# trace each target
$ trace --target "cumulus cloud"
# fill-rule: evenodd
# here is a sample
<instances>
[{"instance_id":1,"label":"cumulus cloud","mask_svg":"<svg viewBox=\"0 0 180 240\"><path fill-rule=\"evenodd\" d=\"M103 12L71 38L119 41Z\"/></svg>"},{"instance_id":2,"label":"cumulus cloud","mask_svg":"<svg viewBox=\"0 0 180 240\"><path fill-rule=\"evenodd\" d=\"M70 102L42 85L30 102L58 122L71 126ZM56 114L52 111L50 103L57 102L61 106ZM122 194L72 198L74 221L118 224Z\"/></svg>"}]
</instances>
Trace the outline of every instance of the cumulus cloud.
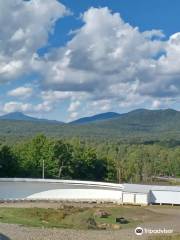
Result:
<instances>
[{"instance_id":1,"label":"cumulus cloud","mask_svg":"<svg viewBox=\"0 0 180 240\"><path fill-rule=\"evenodd\" d=\"M106 111L116 104L122 108L133 107L147 103L149 107L153 105L154 99L172 97L179 94L180 88L179 84L180 68L180 33L176 33L167 40L163 40L164 36L163 31L154 29L150 31L141 32L137 27L133 27L129 24L124 22L119 13L113 13L106 7L104 8L91 8L83 14L82 18L84 25L74 33L72 40L68 42L66 46L48 54L45 61L39 61L39 67L42 71L44 80L42 83L44 87L59 91L72 92L76 95L77 92L84 92L88 94L88 104L91 105L93 101L98 102L97 107L104 101L108 101L108 106L100 107L100 109Z\"/></svg>"},{"instance_id":2,"label":"cumulus cloud","mask_svg":"<svg viewBox=\"0 0 180 240\"><path fill-rule=\"evenodd\" d=\"M74 112L79 108L81 104L80 101L74 101L76 102L71 102L71 103L68 109L69 112Z\"/></svg>"},{"instance_id":3,"label":"cumulus cloud","mask_svg":"<svg viewBox=\"0 0 180 240\"><path fill-rule=\"evenodd\" d=\"M49 103L44 102L36 105L30 104L32 103L27 103L15 101L11 101L4 104L4 106L2 106L2 108L1 112L4 113L16 112L31 113L41 113L50 112L52 109Z\"/></svg>"},{"instance_id":4,"label":"cumulus cloud","mask_svg":"<svg viewBox=\"0 0 180 240\"><path fill-rule=\"evenodd\" d=\"M27 103L24 104L24 103L13 101L9 102L8 102L4 104L3 108L3 112L6 113L14 112L18 111L27 112L31 110L31 104Z\"/></svg>"},{"instance_id":5,"label":"cumulus cloud","mask_svg":"<svg viewBox=\"0 0 180 240\"><path fill-rule=\"evenodd\" d=\"M61 91L56 91L50 90L48 91L42 91L41 94L41 98L45 101L50 102L52 103L61 101L72 97L73 96L73 92L63 91L65 92Z\"/></svg>"},{"instance_id":6,"label":"cumulus cloud","mask_svg":"<svg viewBox=\"0 0 180 240\"><path fill-rule=\"evenodd\" d=\"M25 87L21 86L23 87L19 87L15 89L8 91L8 95L13 97L22 98L30 98L28 97L32 96L33 90L31 87Z\"/></svg>"},{"instance_id":7,"label":"cumulus cloud","mask_svg":"<svg viewBox=\"0 0 180 240\"><path fill-rule=\"evenodd\" d=\"M56 0L33 0L29 1L17 0L0 0L0 66L0 81L6 81L11 80L33 68L34 59L36 58L36 53L38 49L42 47L46 44L48 40L48 36L49 32L53 31L53 27L57 19L67 14L68 12L64 5L63 5Z\"/></svg>"},{"instance_id":8,"label":"cumulus cloud","mask_svg":"<svg viewBox=\"0 0 180 240\"><path fill-rule=\"evenodd\" d=\"M78 109L80 108L81 104L82 103L78 100L72 101L74 100L72 100L69 106L68 111L70 113L69 118L70 121L78 117L79 114Z\"/></svg>"},{"instance_id":9,"label":"cumulus cloud","mask_svg":"<svg viewBox=\"0 0 180 240\"><path fill-rule=\"evenodd\" d=\"M113 82L124 82L135 81L134 77L139 77L141 71L145 71L149 62L153 67L153 57L156 57L159 52L163 50L164 45L160 39L152 40L147 33L143 33L139 32L138 28L134 28L123 21L118 13L112 14L108 8L97 9L95 8L90 8L83 16L84 26L77 32L72 40L67 44L66 48L60 50L48 57L48 62L51 66L45 74L47 84L53 85L54 83L55 88L63 88L76 90L95 91L97 87L104 87L106 82L107 85ZM152 37L156 34L159 38L159 32L152 31Z\"/></svg>"},{"instance_id":10,"label":"cumulus cloud","mask_svg":"<svg viewBox=\"0 0 180 240\"><path fill-rule=\"evenodd\" d=\"M43 56L38 56L37 50L47 44L49 32L53 30L54 23L61 17L65 16L68 12L65 6L55 0L37 0L25 1L17 0L13 1L9 0L5 1L0 0L0 26L2 30L0 34L0 81L10 80L27 71L36 71L41 76L38 83L42 103L37 106L11 102L4 106L5 110L12 108L21 108L27 111L40 111L44 109L48 112L59 103L69 99L69 106L66 111L69 112L70 118L74 118L82 114L87 114L112 110L136 108L141 107L148 107L155 108L169 106L180 96L180 33L175 33L167 39L161 30L154 29L142 32L136 27L132 26L124 21L121 17L119 13L113 13L107 7L101 8L91 8L82 15L83 26L79 29L73 32L72 38L65 46L53 49ZM17 95L20 90L14 89L8 93L10 96ZM8 28L1 27L8 21Z\"/></svg>"}]
</instances>

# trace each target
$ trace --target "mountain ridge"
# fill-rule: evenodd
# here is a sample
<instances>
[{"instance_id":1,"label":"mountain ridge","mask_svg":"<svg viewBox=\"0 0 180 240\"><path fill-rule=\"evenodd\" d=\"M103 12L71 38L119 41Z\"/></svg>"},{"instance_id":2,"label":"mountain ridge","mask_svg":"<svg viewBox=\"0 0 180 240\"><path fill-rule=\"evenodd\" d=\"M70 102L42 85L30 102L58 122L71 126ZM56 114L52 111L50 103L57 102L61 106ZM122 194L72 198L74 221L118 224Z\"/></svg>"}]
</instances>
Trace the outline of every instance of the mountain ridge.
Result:
<instances>
[{"instance_id":1,"label":"mountain ridge","mask_svg":"<svg viewBox=\"0 0 180 240\"><path fill-rule=\"evenodd\" d=\"M180 141L180 112L173 109L150 110L144 109L139 109L132 111L118 115L118 117L109 119L105 119L100 121L96 121L90 122L86 124L60 124L56 122L52 124L48 121L34 121L0 120L0 139L6 138L10 139L15 138L26 138L37 134L42 133L48 136L55 137L66 137L64 138L73 137L79 137L102 140L107 139L117 139L128 142L132 140L135 143L145 141L164 140L171 139Z\"/></svg>"},{"instance_id":2,"label":"mountain ridge","mask_svg":"<svg viewBox=\"0 0 180 240\"><path fill-rule=\"evenodd\" d=\"M37 118L27 115L26 115L21 112L13 112L0 116L0 120L4 120L19 121L26 121L41 122L57 123L64 123L56 120L50 120L41 118Z\"/></svg>"},{"instance_id":3,"label":"mountain ridge","mask_svg":"<svg viewBox=\"0 0 180 240\"><path fill-rule=\"evenodd\" d=\"M121 115L120 113L112 112L104 112L106 113L102 113L86 117L83 117L70 122L68 123L71 124L87 124L92 122L106 120L116 118L120 116Z\"/></svg>"}]
</instances>

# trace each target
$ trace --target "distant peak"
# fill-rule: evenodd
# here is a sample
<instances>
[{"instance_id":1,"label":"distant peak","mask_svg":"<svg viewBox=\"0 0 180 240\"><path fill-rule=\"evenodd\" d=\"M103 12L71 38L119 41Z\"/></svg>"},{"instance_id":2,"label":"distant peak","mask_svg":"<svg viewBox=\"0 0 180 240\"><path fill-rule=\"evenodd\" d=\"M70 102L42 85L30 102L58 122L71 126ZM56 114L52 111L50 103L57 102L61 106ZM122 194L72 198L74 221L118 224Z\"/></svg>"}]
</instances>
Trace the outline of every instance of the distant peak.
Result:
<instances>
[{"instance_id":1,"label":"distant peak","mask_svg":"<svg viewBox=\"0 0 180 240\"><path fill-rule=\"evenodd\" d=\"M13 112L0 116L0 120L8 120L23 121L31 121L42 122L57 123L63 123L58 121L53 120L43 119L37 118L30 116L23 114L25 113L20 112L16 111L18 112Z\"/></svg>"},{"instance_id":2,"label":"distant peak","mask_svg":"<svg viewBox=\"0 0 180 240\"><path fill-rule=\"evenodd\" d=\"M17 112L19 111L15 112L11 112L6 114L7 115L14 115L25 116L25 114L21 112Z\"/></svg>"},{"instance_id":3,"label":"distant peak","mask_svg":"<svg viewBox=\"0 0 180 240\"><path fill-rule=\"evenodd\" d=\"M106 113L102 113L91 116L81 118L71 122L69 123L73 124L86 124L92 122L106 120L116 118L120 116L120 114L115 112L104 112Z\"/></svg>"}]
</instances>

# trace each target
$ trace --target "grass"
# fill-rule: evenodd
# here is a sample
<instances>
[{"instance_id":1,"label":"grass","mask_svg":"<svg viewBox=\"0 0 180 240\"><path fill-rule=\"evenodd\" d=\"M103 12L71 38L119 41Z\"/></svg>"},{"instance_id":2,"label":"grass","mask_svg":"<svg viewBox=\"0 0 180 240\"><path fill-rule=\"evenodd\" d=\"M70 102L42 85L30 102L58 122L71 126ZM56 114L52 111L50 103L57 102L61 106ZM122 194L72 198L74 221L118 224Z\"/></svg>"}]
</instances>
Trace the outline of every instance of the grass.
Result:
<instances>
[{"instance_id":1,"label":"grass","mask_svg":"<svg viewBox=\"0 0 180 240\"><path fill-rule=\"evenodd\" d=\"M60 223L65 216L64 212L60 210L48 209L32 208L32 209L12 208L4 208L0 209L0 221L2 222L19 224L27 226L42 227L42 226L51 227L56 226L56 225L60 227Z\"/></svg>"},{"instance_id":2,"label":"grass","mask_svg":"<svg viewBox=\"0 0 180 240\"><path fill-rule=\"evenodd\" d=\"M137 226L138 224L147 220L156 219L157 221L159 214L152 212L148 209L142 207L120 206L115 206L103 208L96 208L98 207L90 208L83 208L67 206L59 209L55 209L49 208L50 209L36 208L0 208L0 222L18 224L26 226L38 227L55 228L62 228L85 229L99 229L99 226L102 225L108 228L112 228L117 225L115 221L116 217L123 217L128 220L128 224L118 224L119 228L128 228ZM110 214L108 218L103 218L95 216L96 212L103 209Z\"/></svg>"}]
</instances>

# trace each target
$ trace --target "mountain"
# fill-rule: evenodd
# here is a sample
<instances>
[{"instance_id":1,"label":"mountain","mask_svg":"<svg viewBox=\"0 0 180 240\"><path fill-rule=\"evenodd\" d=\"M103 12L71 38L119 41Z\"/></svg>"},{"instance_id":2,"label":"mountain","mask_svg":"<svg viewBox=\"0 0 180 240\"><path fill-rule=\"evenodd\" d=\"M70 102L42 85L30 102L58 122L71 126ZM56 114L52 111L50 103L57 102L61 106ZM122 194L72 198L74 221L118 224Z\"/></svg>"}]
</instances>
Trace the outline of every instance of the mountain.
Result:
<instances>
[{"instance_id":1,"label":"mountain","mask_svg":"<svg viewBox=\"0 0 180 240\"><path fill-rule=\"evenodd\" d=\"M111 112L105 112L107 113L103 113L95 115L88 117L81 118L74 121L70 122L70 124L85 124L94 122L99 121L111 119L119 117L120 115L119 113Z\"/></svg>"},{"instance_id":2,"label":"mountain","mask_svg":"<svg viewBox=\"0 0 180 240\"><path fill-rule=\"evenodd\" d=\"M0 115L0 120L9 120L14 121L12 120L17 121L30 121L41 122L56 123L62 123L55 120L51 120L36 118L26 115L20 112L12 112L1 116Z\"/></svg>"},{"instance_id":3,"label":"mountain","mask_svg":"<svg viewBox=\"0 0 180 240\"><path fill-rule=\"evenodd\" d=\"M36 118L31 117L23 114L24 113L18 112L13 112L6 114L2 116L0 116L0 119L3 120L15 120L30 121L36 121Z\"/></svg>"},{"instance_id":4,"label":"mountain","mask_svg":"<svg viewBox=\"0 0 180 240\"><path fill-rule=\"evenodd\" d=\"M43 133L48 136L60 138L64 137L68 138L75 137L80 137L97 141L118 139L119 141L136 143L140 142L159 141L166 141L171 140L180 141L180 112L172 109L157 110L138 109L127 113L117 115L113 118L106 119L102 117L101 120L93 120L97 118L95 117L92 121L84 123L84 122L76 124L59 124L59 122L53 122L46 120L35 119L30 117L30 119L23 116L26 120L17 121L17 114L12 120L12 115L8 115L9 120L4 120L0 119L0 140L8 139L8 141L12 141L33 136L39 133ZM22 115L18 118L22 119Z\"/></svg>"},{"instance_id":5,"label":"mountain","mask_svg":"<svg viewBox=\"0 0 180 240\"><path fill-rule=\"evenodd\" d=\"M121 140L128 139L128 142L131 138L135 142L139 141L160 140L173 139L180 140L180 112L172 109L156 110L138 109L127 113L121 114L117 117L101 121L95 121L85 124L80 124L76 125L73 129L73 133L79 136L92 137L104 139L112 139L112 138Z\"/></svg>"},{"instance_id":6,"label":"mountain","mask_svg":"<svg viewBox=\"0 0 180 240\"><path fill-rule=\"evenodd\" d=\"M137 109L137 110L132 111L127 113L121 114L118 118L112 119L107 120L100 123L94 123L94 126L106 129L114 129L118 131L123 129L126 131L130 130L133 131L151 131L155 130L159 131L160 129L167 130L172 130L177 127L178 127L180 131L180 112L172 109L158 110Z\"/></svg>"}]
</instances>

